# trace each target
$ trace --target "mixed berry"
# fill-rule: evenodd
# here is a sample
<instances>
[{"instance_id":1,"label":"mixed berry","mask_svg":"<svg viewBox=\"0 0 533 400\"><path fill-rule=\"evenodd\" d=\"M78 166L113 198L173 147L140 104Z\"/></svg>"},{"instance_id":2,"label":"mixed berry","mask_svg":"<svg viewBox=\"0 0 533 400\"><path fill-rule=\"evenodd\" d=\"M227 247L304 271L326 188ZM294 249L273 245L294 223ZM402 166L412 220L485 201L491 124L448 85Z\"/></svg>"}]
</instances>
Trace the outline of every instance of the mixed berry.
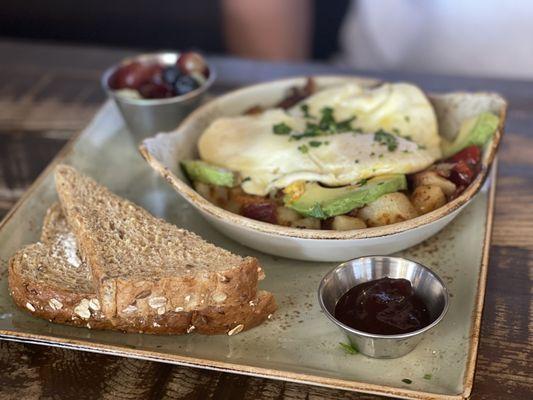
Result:
<instances>
[{"instance_id":1,"label":"mixed berry","mask_svg":"<svg viewBox=\"0 0 533 400\"><path fill-rule=\"evenodd\" d=\"M120 67L111 75L108 81L108 85L112 90L117 91L125 96L148 99L156 99L167 98L184 95L196 89L204 83L209 76L209 70L204 59L200 54L193 52L187 52L180 55L177 61L174 65L164 65L160 64L135 61Z\"/></svg>"}]
</instances>

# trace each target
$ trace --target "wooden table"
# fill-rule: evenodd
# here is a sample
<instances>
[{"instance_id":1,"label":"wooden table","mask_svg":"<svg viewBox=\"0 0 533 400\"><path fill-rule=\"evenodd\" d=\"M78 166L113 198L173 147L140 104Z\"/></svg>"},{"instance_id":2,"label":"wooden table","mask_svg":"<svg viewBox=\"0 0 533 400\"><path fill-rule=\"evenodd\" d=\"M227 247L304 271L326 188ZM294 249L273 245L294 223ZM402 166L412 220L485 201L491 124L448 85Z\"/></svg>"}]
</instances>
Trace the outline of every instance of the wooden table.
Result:
<instances>
[{"instance_id":1,"label":"wooden table","mask_svg":"<svg viewBox=\"0 0 533 400\"><path fill-rule=\"evenodd\" d=\"M509 99L510 105L506 132L500 151L495 220L490 265L473 399L530 399L533 392L533 299L532 295L533 251L533 82L450 77L400 73L371 73L389 80L403 79L415 82L432 91L469 90L498 91ZM131 53L125 51L93 48L64 47L16 42L0 41L0 216L4 215L73 133L83 128L104 100L105 96L99 86L99 77L104 68ZM304 385L88 353L0 341L0 397L14 399L28 398L81 399L109 398L124 399L372 399L377 397ZM222 58L212 58L220 76L215 90L220 92L240 85L292 75L327 73L354 73L354 71L316 64L273 64Z\"/></svg>"}]
</instances>

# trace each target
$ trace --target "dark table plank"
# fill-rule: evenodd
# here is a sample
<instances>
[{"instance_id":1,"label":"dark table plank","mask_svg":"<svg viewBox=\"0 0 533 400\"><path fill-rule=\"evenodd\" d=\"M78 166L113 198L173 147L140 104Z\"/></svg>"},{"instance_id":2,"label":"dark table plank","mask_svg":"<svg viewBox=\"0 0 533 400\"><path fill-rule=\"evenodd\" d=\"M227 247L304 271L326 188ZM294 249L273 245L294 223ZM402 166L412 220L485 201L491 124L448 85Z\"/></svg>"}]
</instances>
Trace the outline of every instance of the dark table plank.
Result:
<instances>
[{"instance_id":1,"label":"dark table plank","mask_svg":"<svg viewBox=\"0 0 533 400\"><path fill-rule=\"evenodd\" d=\"M533 82L437 76L417 74L358 71L358 73L393 80L410 80L431 91L468 90L499 91L510 100L507 130L501 148L493 241L476 376L472 399L529 398L533 392L533 306L531 278L533 274L533 218L530 209L533 199ZM99 77L104 68L132 52L115 49L64 47L16 42L0 41L2 60L0 64L0 215L5 214L72 134L84 127L104 100L104 95L99 86ZM17 399L26 398L88 399L101 398L134 399L318 399L373 399L377 397L298 384L80 352L0 341L0 397ZM247 84L281 77L307 74L355 73L351 70L316 64L275 64L214 57L212 61L218 70L219 78L215 90L219 92Z\"/></svg>"}]
</instances>

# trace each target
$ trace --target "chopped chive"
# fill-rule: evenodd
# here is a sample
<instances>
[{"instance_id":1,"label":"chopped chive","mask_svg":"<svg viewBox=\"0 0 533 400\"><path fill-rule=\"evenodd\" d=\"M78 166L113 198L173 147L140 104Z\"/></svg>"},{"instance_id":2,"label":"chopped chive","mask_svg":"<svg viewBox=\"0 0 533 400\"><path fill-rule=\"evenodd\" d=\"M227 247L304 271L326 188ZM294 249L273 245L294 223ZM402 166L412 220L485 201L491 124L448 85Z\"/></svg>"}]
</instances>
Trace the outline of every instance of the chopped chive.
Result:
<instances>
[{"instance_id":1,"label":"chopped chive","mask_svg":"<svg viewBox=\"0 0 533 400\"><path fill-rule=\"evenodd\" d=\"M302 145L298 147L298 149L301 153L305 154L308 153L309 149L307 145Z\"/></svg>"},{"instance_id":2,"label":"chopped chive","mask_svg":"<svg viewBox=\"0 0 533 400\"><path fill-rule=\"evenodd\" d=\"M273 133L279 135L288 135L292 130L290 126L283 122L273 125Z\"/></svg>"},{"instance_id":3,"label":"chopped chive","mask_svg":"<svg viewBox=\"0 0 533 400\"><path fill-rule=\"evenodd\" d=\"M427 380L431 380L432 378L432 374L425 374L423 377L423 379Z\"/></svg>"},{"instance_id":4,"label":"chopped chive","mask_svg":"<svg viewBox=\"0 0 533 400\"><path fill-rule=\"evenodd\" d=\"M397 138L393 135L381 129L374 133L374 141L378 142L381 145L385 145L390 152L395 151L398 146Z\"/></svg>"},{"instance_id":5,"label":"chopped chive","mask_svg":"<svg viewBox=\"0 0 533 400\"><path fill-rule=\"evenodd\" d=\"M300 108L303 113L305 118L311 118L311 115L309 113L309 105L306 104L302 104L300 107Z\"/></svg>"},{"instance_id":6,"label":"chopped chive","mask_svg":"<svg viewBox=\"0 0 533 400\"><path fill-rule=\"evenodd\" d=\"M308 144L312 147L318 147L322 145L322 142L318 141L310 141Z\"/></svg>"},{"instance_id":7,"label":"chopped chive","mask_svg":"<svg viewBox=\"0 0 533 400\"><path fill-rule=\"evenodd\" d=\"M411 384L412 382L413 381L407 378L404 379L402 379L402 382L407 384Z\"/></svg>"}]
</instances>

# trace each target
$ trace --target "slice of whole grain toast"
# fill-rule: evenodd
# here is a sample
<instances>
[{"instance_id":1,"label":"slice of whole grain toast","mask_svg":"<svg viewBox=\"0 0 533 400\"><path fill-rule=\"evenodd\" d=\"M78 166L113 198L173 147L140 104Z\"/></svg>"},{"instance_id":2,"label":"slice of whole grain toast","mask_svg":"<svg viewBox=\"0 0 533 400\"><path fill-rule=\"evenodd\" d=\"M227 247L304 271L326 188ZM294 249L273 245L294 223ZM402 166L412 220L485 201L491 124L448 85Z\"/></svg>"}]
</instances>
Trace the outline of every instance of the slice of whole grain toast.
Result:
<instances>
[{"instance_id":1,"label":"slice of whole grain toast","mask_svg":"<svg viewBox=\"0 0 533 400\"><path fill-rule=\"evenodd\" d=\"M125 317L116 317L111 321L102 312L93 281L90 267L83 261L78 249L76 237L72 233L59 204L55 204L48 211L44 221L40 242L25 247L15 254L10 261L9 270L9 288L15 303L35 315L53 322L87 327L94 329L110 329L133 332L160 334L178 334L194 332L205 334L236 333L256 326L263 322L277 308L272 294L264 291L259 291L256 298L241 304L228 306L224 305L210 306L189 312L177 308L164 313L146 316L129 315Z\"/></svg>"},{"instance_id":2,"label":"slice of whole grain toast","mask_svg":"<svg viewBox=\"0 0 533 400\"><path fill-rule=\"evenodd\" d=\"M142 208L114 194L88 177L68 166L60 165L55 172L56 187L66 219L77 240L82 257L90 266L102 312L108 319L137 317L142 318L154 318L172 310L195 311L211 307L240 305L255 301L257 294L257 282L264 276L256 258L249 257L243 258L206 242L197 235L155 217Z\"/></svg>"}]
</instances>

